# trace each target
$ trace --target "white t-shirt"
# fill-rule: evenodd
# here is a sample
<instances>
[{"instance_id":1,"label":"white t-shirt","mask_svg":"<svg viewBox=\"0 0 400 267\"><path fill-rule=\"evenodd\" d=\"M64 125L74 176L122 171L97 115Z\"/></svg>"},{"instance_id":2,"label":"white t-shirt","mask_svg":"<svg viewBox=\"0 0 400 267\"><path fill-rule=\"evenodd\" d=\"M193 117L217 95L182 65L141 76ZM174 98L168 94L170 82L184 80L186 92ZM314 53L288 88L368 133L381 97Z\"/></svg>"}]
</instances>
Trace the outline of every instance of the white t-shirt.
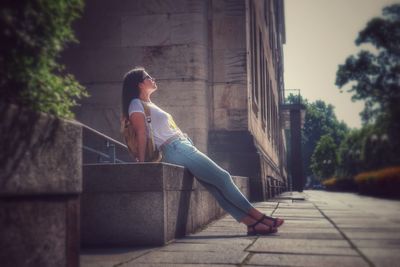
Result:
<instances>
[{"instance_id":1,"label":"white t-shirt","mask_svg":"<svg viewBox=\"0 0 400 267\"><path fill-rule=\"evenodd\" d=\"M158 149L166 140L167 140L171 137L177 134L182 134L181 130L177 126L174 121L171 115L160 108L152 102L146 102L149 107L151 116L151 124L153 131L154 141ZM134 98L131 102L128 111L130 117L132 113L137 112L143 113L146 117L144 109L140 99ZM149 136L149 127L145 127L147 128L147 136Z\"/></svg>"}]
</instances>

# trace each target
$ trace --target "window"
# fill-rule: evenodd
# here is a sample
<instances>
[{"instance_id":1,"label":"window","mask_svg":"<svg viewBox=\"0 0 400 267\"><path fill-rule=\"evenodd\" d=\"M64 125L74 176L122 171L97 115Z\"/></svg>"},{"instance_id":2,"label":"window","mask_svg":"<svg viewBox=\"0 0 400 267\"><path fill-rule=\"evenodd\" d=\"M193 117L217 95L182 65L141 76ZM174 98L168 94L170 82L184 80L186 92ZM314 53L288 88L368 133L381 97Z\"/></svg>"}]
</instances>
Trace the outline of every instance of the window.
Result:
<instances>
[{"instance_id":1,"label":"window","mask_svg":"<svg viewBox=\"0 0 400 267\"><path fill-rule=\"evenodd\" d=\"M262 46L261 48L261 74L260 72L261 80L261 115L262 127L265 132L266 124L266 64L264 50Z\"/></svg>"},{"instance_id":2,"label":"window","mask_svg":"<svg viewBox=\"0 0 400 267\"><path fill-rule=\"evenodd\" d=\"M265 2L264 0L264 17L266 25L268 26L269 22L270 5L270 0L266 0Z\"/></svg>"},{"instance_id":3,"label":"window","mask_svg":"<svg viewBox=\"0 0 400 267\"><path fill-rule=\"evenodd\" d=\"M275 98L273 94L272 101L272 114L273 118L272 123L272 145L275 149L277 144L276 135L276 124L277 118L276 107Z\"/></svg>"},{"instance_id":4,"label":"window","mask_svg":"<svg viewBox=\"0 0 400 267\"><path fill-rule=\"evenodd\" d=\"M272 124L271 126L272 120L272 105L273 101L272 100L273 96L272 87L272 83L269 76L269 80L268 97L268 108L267 106L268 114L267 118L268 122L267 124L268 126L268 138L270 141L271 137L271 132Z\"/></svg>"},{"instance_id":5,"label":"window","mask_svg":"<svg viewBox=\"0 0 400 267\"><path fill-rule=\"evenodd\" d=\"M251 62L251 67L252 89L252 109L256 116L258 116L258 112L259 94L258 92L259 88L259 60L258 37L258 33L256 20L255 13L254 5L252 1L250 1L250 28L250 40L251 58L250 56Z\"/></svg>"},{"instance_id":6,"label":"window","mask_svg":"<svg viewBox=\"0 0 400 267\"><path fill-rule=\"evenodd\" d=\"M273 29L272 13L269 8L269 11L267 15L268 17L268 27L269 39L269 43L271 51L273 50L273 31L272 27Z\"/></svg>"}]
</instances>

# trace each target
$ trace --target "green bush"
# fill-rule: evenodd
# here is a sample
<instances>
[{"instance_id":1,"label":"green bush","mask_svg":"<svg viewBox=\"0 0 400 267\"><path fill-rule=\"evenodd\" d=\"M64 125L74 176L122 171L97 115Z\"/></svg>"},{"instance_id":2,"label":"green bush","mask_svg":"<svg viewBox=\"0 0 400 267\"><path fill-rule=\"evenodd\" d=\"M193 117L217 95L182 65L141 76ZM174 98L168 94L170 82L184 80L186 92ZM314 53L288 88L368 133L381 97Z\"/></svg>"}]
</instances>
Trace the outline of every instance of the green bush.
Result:
<instances>
[{"instance_id":1,"label":"green bush","mask_svg":"<svg viewBox=\"0 0 400 267\"><path fill-rule=\"evenodd\" d=\"M55 61L68 42L76 41L70 24L81 15L83 8L83 0L3 0L0 5L0 38L1 42L0 65L0 88L2 100L65 118L73 118L71 108L77 104L76 100L89 94L75 79L72 75L64 73L64 67Z\"/></svg>"}]
</instances>

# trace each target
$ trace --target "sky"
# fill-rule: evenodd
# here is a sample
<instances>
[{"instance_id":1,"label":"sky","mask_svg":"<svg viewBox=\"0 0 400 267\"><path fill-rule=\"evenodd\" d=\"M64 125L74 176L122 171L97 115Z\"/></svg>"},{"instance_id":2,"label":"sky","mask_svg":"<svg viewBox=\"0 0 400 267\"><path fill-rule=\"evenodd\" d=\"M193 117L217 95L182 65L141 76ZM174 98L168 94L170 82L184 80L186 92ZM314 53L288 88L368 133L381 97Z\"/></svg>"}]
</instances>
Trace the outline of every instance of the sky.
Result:
<instances>
[{"instance_id":1,"label":"sky","mask_svg":"<svg viewBox=\"0 0 400 267\"><path fill-rule=\"evenodd\" d=\"M363 103L359 101L351 102L351 93L346 92L349 86L343 87L343 94L335 84L336 74L339 64L343 64L349 55L358 53L362 48L355 45L355 39L371 18L382 15L382 8L391 4L400 2L395 0L285 0L286 45L284 43L284 69L285 89L300 89L301 95L311 101L320 99L335 106L335 112L339 121L344 121L349 127L358 128L362 125L359 114L363 107Z\"/></svg>"}]
</instances>

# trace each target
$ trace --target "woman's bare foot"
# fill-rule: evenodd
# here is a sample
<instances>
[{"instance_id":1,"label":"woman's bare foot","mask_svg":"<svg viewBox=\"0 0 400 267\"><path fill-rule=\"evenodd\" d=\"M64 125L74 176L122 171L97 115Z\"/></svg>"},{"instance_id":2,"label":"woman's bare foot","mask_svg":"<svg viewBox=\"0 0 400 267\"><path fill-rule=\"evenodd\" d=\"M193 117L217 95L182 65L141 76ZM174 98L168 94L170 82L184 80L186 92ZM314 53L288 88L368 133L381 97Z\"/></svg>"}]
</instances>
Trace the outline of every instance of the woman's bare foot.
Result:
<instances>
[{"instance_id":1,"label":"woman's bare foot","mask_svg":"<svg viewBox=\"0 0 400 267\"><path fill-rule=\"evenodd\" d=\"M279 227L284 223L284 220L280 218L275 218L267 216L263 219L262 223L266 224L270 226L278 228Z\"/></svg>"}]
</instances>

